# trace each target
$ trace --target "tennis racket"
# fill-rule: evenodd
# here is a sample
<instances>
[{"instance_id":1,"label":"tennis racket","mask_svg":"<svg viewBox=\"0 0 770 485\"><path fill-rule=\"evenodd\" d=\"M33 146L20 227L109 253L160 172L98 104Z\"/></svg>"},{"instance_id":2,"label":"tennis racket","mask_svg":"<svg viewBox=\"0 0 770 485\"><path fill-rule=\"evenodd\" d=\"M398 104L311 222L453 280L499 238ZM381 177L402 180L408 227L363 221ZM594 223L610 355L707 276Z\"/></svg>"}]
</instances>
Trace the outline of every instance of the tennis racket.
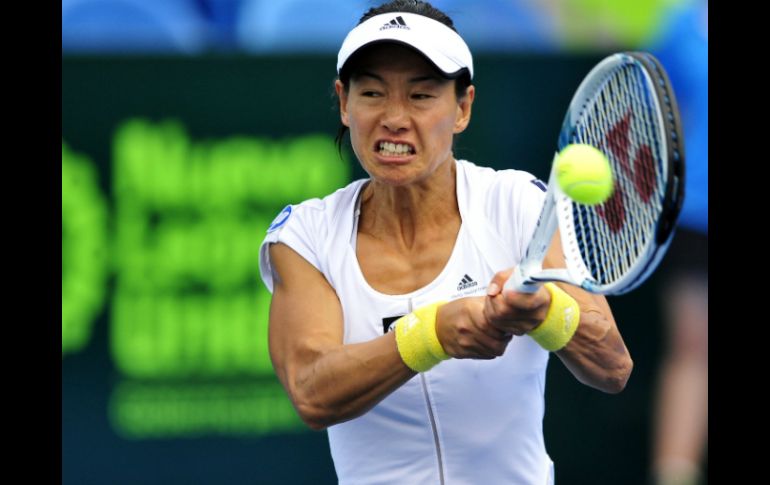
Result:
<instances>
[{"instance_id":1,"label":"tennis racket","mask_svg":"<svg viewBox=\"0 0 770 485\"><path fill-rule=\"evenodd\" d=\"M578 143L591 145L603 152L610 162L614 181L614 191L608 200L599 205L587 206L573 201L561 191L556 181L554 164L551 169L546 197L534 234L523 259L506 283L504 288L532 293L545 281L558 281L578 286L590 292L609 295L626 293L639 286L652 274L668 248L684 198L684 149L677 104L667 75L660 63L651 54L640 52L616 53L604 59L589 72L574 94L559 134L557 153L570 144ZM542 269L542 263L558 226L567 268Z\"/></svg>"}]
</instances>

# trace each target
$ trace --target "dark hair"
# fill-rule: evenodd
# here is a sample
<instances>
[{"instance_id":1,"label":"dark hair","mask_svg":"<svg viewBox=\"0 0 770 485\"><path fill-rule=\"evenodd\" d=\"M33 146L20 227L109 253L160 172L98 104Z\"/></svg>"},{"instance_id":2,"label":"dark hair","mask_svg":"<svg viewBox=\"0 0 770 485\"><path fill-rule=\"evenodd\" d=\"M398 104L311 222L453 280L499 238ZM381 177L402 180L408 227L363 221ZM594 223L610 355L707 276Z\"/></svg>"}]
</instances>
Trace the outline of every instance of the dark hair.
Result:
<instances>
[{"instance_id":1,"label":"dark hair","mask_svg":"<svg viewBox=\"0 0 770 485\"><path fill-rule=\"evenodd\" d=\"M422 15L438 21L446 25L456 32L453 22L447 15L427 2L420 0L393 0L378 7L373 7L363 15L359 21L359 25L370 18L382 14L396 12L412 13Z\"/></svg>"},{"instance_id":2,"label":"dark hair","mask_svg":"<svg viewBox=\"0 0 770 485\"><path fill-rule=\"evenodd\" d=\"M424 16L440 22L456 32L452 19L444 13L427 2L419 0L391 0L391 1L377 7L370 8L359 20L358 25L375 16L382 14L396 12L412 13ZM457 98L460 99L465 95L467 89L471 84L470 73L466 71L461 76L455 79L455 93ZM342 141L347 129L345 125L341 123L335 141L339 152L341 153ZM347 93L349 83L350 73L348 69L347 72L342 72L339 79L343 84ZM348 62L352 62L351 58Z\"/></svg>"}]
</instances>

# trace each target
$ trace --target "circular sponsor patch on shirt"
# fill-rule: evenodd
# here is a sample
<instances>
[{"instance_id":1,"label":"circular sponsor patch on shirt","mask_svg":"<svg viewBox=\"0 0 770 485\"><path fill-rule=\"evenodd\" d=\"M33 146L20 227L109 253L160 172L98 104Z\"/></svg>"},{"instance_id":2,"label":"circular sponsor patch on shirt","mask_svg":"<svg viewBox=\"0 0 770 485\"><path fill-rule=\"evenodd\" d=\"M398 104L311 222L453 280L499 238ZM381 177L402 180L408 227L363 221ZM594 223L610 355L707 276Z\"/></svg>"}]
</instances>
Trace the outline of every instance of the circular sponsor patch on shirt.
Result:
<instances>
[{"instance_id":1,"label":"circular sponsor patch on shirt","mask_svg":"<svg viewBox=\"0 0 770 485\"><path fill-rule=\"evenodd\" d=\"M286 223L292 212L292 207L293 206L289 205L285 207L273 221L267 230L267 233L270 233L276 230Z\"/></svg>"}]
</instances>

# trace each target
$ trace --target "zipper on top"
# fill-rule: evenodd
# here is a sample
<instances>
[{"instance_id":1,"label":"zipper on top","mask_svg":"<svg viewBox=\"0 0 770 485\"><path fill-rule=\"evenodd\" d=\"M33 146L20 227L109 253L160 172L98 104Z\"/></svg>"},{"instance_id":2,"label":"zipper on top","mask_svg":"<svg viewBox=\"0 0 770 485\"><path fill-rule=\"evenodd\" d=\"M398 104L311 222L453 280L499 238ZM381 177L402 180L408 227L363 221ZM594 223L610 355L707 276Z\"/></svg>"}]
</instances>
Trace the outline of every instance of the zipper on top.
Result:
<instances>
[{"instance_id":1,"label":"zipper on top","mask_svg":"<svg viewBox=\"0 0 770 485\"><path fill-rule=\"evenodd\" d=\"M440 484L444 485L445 481L444 480L443 461L442 456L441 447L438 435L436 422L430 397L428 392L426 378L424 373L420 373L421 384L428 411L436 452ZM408 301L408 310L410 314L413 310L413 305L411 297Z\"/></svg>"}]
</instances>

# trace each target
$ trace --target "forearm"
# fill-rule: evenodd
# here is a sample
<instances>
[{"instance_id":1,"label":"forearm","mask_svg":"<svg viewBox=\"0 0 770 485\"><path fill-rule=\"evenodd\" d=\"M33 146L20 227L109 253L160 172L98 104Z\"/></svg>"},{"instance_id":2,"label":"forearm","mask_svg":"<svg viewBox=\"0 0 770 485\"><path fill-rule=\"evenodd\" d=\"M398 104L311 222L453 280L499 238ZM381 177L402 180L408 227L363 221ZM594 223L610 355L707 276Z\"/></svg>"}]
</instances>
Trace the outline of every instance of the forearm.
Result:
<instances>
[{"instance_id":1,"label":"forearm","mask_svg":"<svg viewBox=\"0 0 770 485\"><path fill-rule=\"evenodd\" d=\"M616 393L623 390L630 375L633 365L631 358L616 327L600 312L596 310L585 310L581 312L580 323L576 332L568 344L556 353L565 365L581 383L609 393Z\"/></svg>"},{"instance_id":2,"label":"forearm","mask_svg":"<svg viewBox=\"0 0 770 485\"><path fill-rule=\"evenodd\" d=\"M362 415L416 374L403 363L398 352L393 332L373 340L362 343L336 346L332 348L315 351L306 351L307 355L295 360L295 366L287 366L284 372L278 372L280 377L302 419L313 429L321 429Z\"/></svg>"}]
</instances>

